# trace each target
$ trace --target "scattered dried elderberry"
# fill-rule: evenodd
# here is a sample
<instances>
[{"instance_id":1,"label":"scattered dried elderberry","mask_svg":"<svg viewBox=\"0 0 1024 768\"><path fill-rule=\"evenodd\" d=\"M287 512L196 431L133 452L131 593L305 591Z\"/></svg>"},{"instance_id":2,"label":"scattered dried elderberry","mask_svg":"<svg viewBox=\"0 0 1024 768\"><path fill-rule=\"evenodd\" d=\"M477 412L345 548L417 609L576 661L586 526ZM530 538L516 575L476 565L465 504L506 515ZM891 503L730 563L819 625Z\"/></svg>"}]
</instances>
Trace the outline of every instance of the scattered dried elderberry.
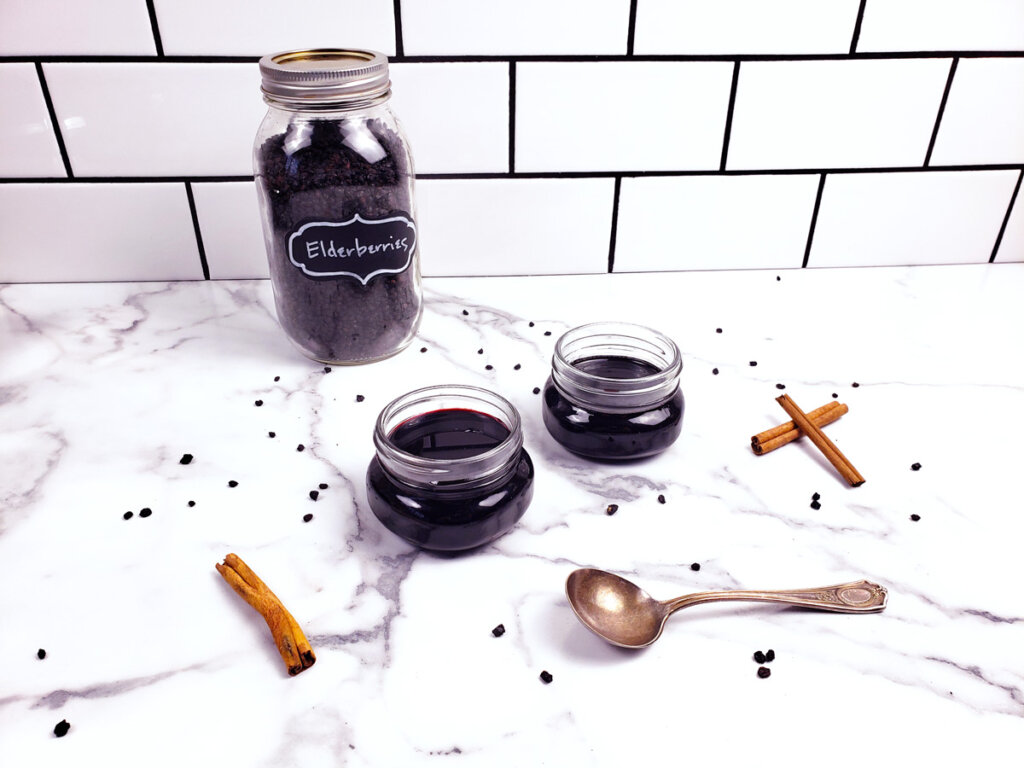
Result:
<instances>
[{"instance_id":1,"label":"scattered dried elderberry","mask_svg":"<svg viewBox=\"0 0 1024 768\"><path fill-rule=\"evenodd\" d=\"M535 327L535 323L533 321L529 321L528 325L532 328L533 327Z\"/></svg>"},{"instance_id":2,"label":"scattered dried elderberry","mask_svg":"<svg viewBox=\"0 0 1024 768\"><path fill-rule=\"evenodd\" d=\"M37 650L37 657L41 660L45 659L47 654L45 650L41 648Z\"/></svg>"},{"instance_id":3,"label":"scattered dried elderberry","mask_svg":"<svg viewBox=\"0 0 1024 768\"><path fill-rule=\"evenodd\" d=\"M749 362L749 366L754 367L756 367L758 363L756 363L758 362L753 360Z\"/></svg>"},{"instance_id":4,"label":"scattered dried elderberry","mask_svg":"<svg viewBox=\"0 0 1024 768\"><path fill-rule=\"evenodd\" d=\"M320 490L325 490L329 487L327 483L320 483L319 486L318 486Z\"/></svg>"},{"instance_id":5,"label":"scattered dried elderberry","mask_svg":"<svg viewBox=\"0 0 1024 768\"><path fill-rule=\"evenodd\" d=\"M765 661L769 663L775 660L775 653L773 649L769 649L765 654Z\"/></svg>"},{"instance_id":6,"label":"scattered dried elderberry","mask_svg":"<svg viewBox=\"0 0 1024 768\"><path fill-rule=\"evenodd\" d=\"M144 507L139 511L139 516L143 518L147 518L152 515L152 511L149 507Z\"/></svg>"},{"instance_id":7,"label":"scattered dried elderberry","mask_svg":"<svg viewBox=\"0 0 1024 768\"><path fill-rule=\"evenodd\" d=\"M520 370L522 366L518 363L513 366L514 371L515 370Z\"/></svg>"},{"instance_id":8,"label":"scattered dried elderberry","mask_svg":"<svg viewBox=\"0 0 1024 768\"><path fill-rule=\"evenodd\" d=\"M810 507L815 510L820 510L821 506L820 502L816 500L812 500L810 504Z\"/></svg>"},{"instance_id":9,"label":"scattered dried elderberry","mask_svg":"<svg viewBox=\"0 0 1024 768\"><path fill-rule=\"evenodd\" d=\"M54 735L58 738L63 737L68 733L71 727L69 723L65 720L62 720L55 726L53 731Z\"/></svg>"},{"instance_id":10,"label":"scattered dried elderberry","mask_svg":"<svg viewBox=\"0 0 1024 768\"><path fill-rule=\"evenodd\" d=\"M279 382L280 380L280 376L275 376L274 378L274 382Z\"/></svg>"},{"instance_id":11,"label":"scattered dried elderberry","mask_svg":"<svg viewBox=\"0 0 1024 768\"><path fill-rule=\"evenodd\" d=\"M489 364L488 364L484 366L487 371L493 370L493 365Z\"/></svg>"},{"instance_id":12,"label":"scattered dried elderberry","mask_svg":"<svg viewBox=\"0 0 1024 768\"><path fill-rule=\"evenodd\" d=\"M757 650L753 655L754 661L759 664L764 664L766 660L766 656L761 650Z\"/></svg>"},{"instance_id":13,"label":"scattered dried elderberry","mask_svg":"<svg viewBox=\"0 0 1024 768\"><path fill-rule=\"evenodd\" d=\"M716 329L716 333L721 334L723 331L724 330L720 327L719 327L717 328Z\"/></svg>"},{"instance_id":14,"label":"scattered dried elderberry","mask_svg":"<svg viewBox=\"0 0 1024 768\"><path fill-rule=\"evenodd\" d=\"M714 375L718 375L719 373L719 369L716 367L712 369L713 376Z\"/></svg>"},{"instance_id":15,"label":"scattered dried elderberry","mask_svg":"<svg viewBox=\"0 0 1024 768\"><path fill-rule=\"evenodd\" d=\"M912 472L913 471L918 471L920 470L922 466L920 463L916 462L915 463L911 465Z\"/></svg>"},{"instance_id":16,"label":"scattered dried elderberry","mask_svg":"<svg viewBox=\"0 0 1024 768\"><path fill-rule=\"evenodd\" d=\"M539 387L534 387L532 391L534 395L536 395L540 394L541 391Z\"/></svg>"},{"instance_id":17,"label":"scattered dried elderberry","mask_svg":"<svg viewBox=\"0 0 1024 768\"><path fill-rule=\"evenodd\" d=\"M305 450L305 446L302 444L298 444L296 448L297 452L302 452Z\"/></svg>"},{"instance_id":18,"label":"scattered dried elderberry","mask_svg":"<svg viewBox=\"0 0 1024 768\"><path fill-rule=\"evenodd\" d=\"M303 521L308 523L309 522L313 519L313 515L311 513L307 513L303 515Z\"/></svg>"},{"instance_id":19,"label":"scattered dried elderberry","mask_svg":"<svg viewBox=\"0 0 1024 768\"><path fill-rule=\"evenodd\" d=\"M263 401L261 399L257 399L254 403L255 407L260 407L263 405Z\"/></svg>"},{"instance_id":20,"label":"scattered dried elderberry","mask_svg":"<svg viewBox=\"0 0 1024 768\"><path fill-rule=\"evenodd\" d=\"M619 510L619 504L612 503L607 506L605 511L607 515L613 515Z\"/></svg>"},{"instance_id":21,"label":"scattered dried elderberry","mask_svg":"<svg viewBox=\"0 0 1024 768\"><path fill-rule=\"evenodd\" d=\"M663 494L659 494L658 498L658 502L661 504L665 504L666 503L666 499L664 495Z\"/></svg>"},{"instance_id":22,"label":"scattered dried elderberry","mask_svg":"<svg viewBox=\"0 0 1024 768\"><path fill-rule=\"evenodd\" d=\"M317 501L319 495L319 491L317 490L311 490L309 493L309 498L314 501Z\"/></svg>"},{"instance_id":23,"label":"scattered dried elderberry","mask_svg":"<svg viewBox=\"0 0 1024 768\"><path fill-rule=\"evenodd\" d=\"M544 336L551 336L552 334L552 333L549 329L548 331L544 331Z\"/></svg>"},{"instance_id":24,"label":"scattered dried elderberry","mask_svg":"<svg viewBox=\"0 0 1024 768\"><path fill-rule=\"evenodd\" d=\"M854 388L857 388L861 385L857 382L853 382L851 386Z\"/></svg>"},{"instance_id":25,"label":"scattered dried elderberry","mask_svg":"<svg viewBox=\"0 0 1024 768\"><path fill-rule=\"evenodd\" d=\"M238 482L234 480L230 480L229 482L228 480L228 487L233 488L237 487L238 486Z\"/></svg>"},{"instance_id":26,"label":"scattered dried elderberry","mask_svg":"<svg viewBox=\"0 0 1024 768\"><path fill-rule=\"evenodd\" d=\"M540 673L539 677L542 682L546 684L551 683L553 679L553 675L546 670L545 670Z\"/></svg>"},{"instance_id":27,"label":"scattered dried elderberry","mask_svg":"<svg viewBox=\"0 0 1024 768\"><path fill-rule=\"evenodd\" d=\"M421 347L420 350L421 353L426 353L427 351L427 347Z\"/></svg>"},{"instance_id":28,"label":"scattered dried elderberry","mask_svg":"<svg viewBox=\"0 0 1024 768\"><path fill-rule=\"evenodd\" d=\"M812 494L812 501L816 501L820 500L821 496L818 492L816 492Z\"/></svg>"},{"instance_id":29,"label":"scattered dried elderberry","mask_svg":"<svg viewBox=\"0 0 1024 768\"><path fill-rule=\"evenodd\" d=\"M272 431L269 431L268 433L268 437L273 438L277 437L276 436L276 432Z\"/></svg>"},{"instance_id":30,"label":"scattered dried elderberry","mask_svg":"<svg viewBox=\"0 0 1024 768\"><path fill-rule=\"evenodd\" d=\"M775 384L776 389L783 390L786 388L784 384L780 383Z\"/></svg>"},{"instance_id":31,"label":"scattered dried elderberry","mask_svg":"<svg viewBox=\"0 0 1024 768\"><path fill-rule=\"evenodd\" d=\"M481 348L477 350L477 354L482 355L484 352L483 348Z\"/></svg>"},{"instance_id":32,"label":"scattered dried elderberry","mask_svg":"<svg viewBox=\"0 0 1024 768\"><path fill-rule=\"evenodd\" d=\"M187 503L188 507L194 507L196 504L197 503L193 500L189 500Z\"/></svg>"},{"instance_id":33,"label":"scattered dried elderberry","mask_svg":"<svg viewBox=\"0 0 1024 768\"><path fill-rule=\"evenodd\" d=\"M493 628L491 632L494 637L500 637L504 635L506 630L503 624L499 624Z\"/></svg>"},{"instance_id":34,"label":"scattered dried elderberry","mask_svg":"<svg viewBox=\"0 0 1024 768\"><path fill-rule=\"evenodd\" d=\"M920 521L921 518L919 514L915 513L910 515L910 520L915 522Z\"/></svg>"},{"instance_id":35,"label":"scattered dried elderberry","mask_svg":"<svg viewBox=\"0 0 1024 768\"><path fill-rule=\"evenodd\" d=\"M469 314L468 310L464 309L463 308L462 313L464 316L468 316Z\"/></svg>"},{"instance_id":36,"label":"scattered dried elderberry","mask_svg":"<svg viewBox=\"0 0 1024 768\"><path fill-rule=\"evenodd\" d=\"M762 666L758 668L757 673L758 677L762 679L768 678L771 674L771 670L766 667Z\"/></svg>"},{"instance_id":37,"label":"scattered dried elderberry","mask_svg":"<svg viewBox=\"0 0 1024 768\"><path fill-rule=\"evenodd\" d=\"M365 396L361 394L357 394L355 398L356 403L357 402L362 402L365 400Z\"/></svg>"},{"instance_id":38,"label":"scattered dried elderberry","mask_svg":"<svg viewBox=\"0 0 1024 768\"><path fill-rule=\"evenodd\" d=\"M131 519L134 515L135 514L131 511L126 511L123 515L123 520L127 520Z\"/></svg>"},{"instance_id":39,"label":"scattered dried elderberry","mask_svg":"<svg viewBox=\"0 0 1024 768\"><path fill-rule=\"evenodd\" d=\"M690 569L693 571L700 571L701 567L700 563L695 562L690 565Z\"/></svg>"},{"instance_id":40,"label":"scattered dried elderberry","mask_svg":"<svg viewBox=\"0 0 1024 768\"><path fill-rule=\"evenodd\" d=\"M324 374L328 374L332 372L332 368L328 366L325 366L323 370Z\"/></svg>"},{"instance_id":41,"label":"scattered dried elderberry","mask_svg":"<svg viewBox=\"0 0 1024 768\"><path fill-rule=\"evenodd\" d=\"M193 454L186 453L182 455L179 461L180 464L185 465L190 464L193 460Z\"/></svg>"}]
</instances>

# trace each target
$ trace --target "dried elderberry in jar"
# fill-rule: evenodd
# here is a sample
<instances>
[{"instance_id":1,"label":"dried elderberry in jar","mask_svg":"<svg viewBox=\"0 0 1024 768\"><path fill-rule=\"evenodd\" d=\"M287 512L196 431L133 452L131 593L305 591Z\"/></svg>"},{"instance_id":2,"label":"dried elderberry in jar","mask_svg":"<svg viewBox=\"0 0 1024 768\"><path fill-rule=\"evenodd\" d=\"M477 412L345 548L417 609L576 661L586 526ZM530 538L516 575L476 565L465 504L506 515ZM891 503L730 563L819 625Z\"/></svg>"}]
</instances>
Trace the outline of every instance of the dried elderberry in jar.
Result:
<instances>
[{"instance_id":1,"label":"dried elderberry in jar","mask_svg":"<svg viewBox=\"0 0 1024 768\"><path fill-rule=\"evenodd\" d=\"M660 453L671 445L680 435L684 404L679 382L682 365L679 349L673 341L657 331L635 324L604 322L580 326L565 333L555 344L551 374L545 386L543 400L543 420L550 434L569 451L591 459L616 461L642 458Z\"/></svg>"},{"instance_id":2,"label":"dried elderberry in jar","mask_svg":"<svg viewBox=\"0 0 1024 768\"><path fill-rule=\"evenodd\" d=\"M366 482L370 509L389 530L424 549L454 551L470 549L488 543L509 530L524 514L532 498L534 470L531 458L523 447L520 416L512 403L485 389L459 385L441 385L416 390L394 400L380 412L374 431L376 454L369 464Z\"/></svg>"},{"instance_id":3,"label":"dried elderberry in jar","mask_svg":"<svg viewBox=\"0 0 1024 768\"><path fill-rule=\"evenodd\" d=\"M391 92L387 57L374 51L334 50L287 51L261 58L262 94L269 107L254 144L254 169L278 319L290 340L308 357L329 364L357 364L388 357L408 345L418 328L422 305L412 159L404 134L388 103Z\"/></svg>"}]
</instances>

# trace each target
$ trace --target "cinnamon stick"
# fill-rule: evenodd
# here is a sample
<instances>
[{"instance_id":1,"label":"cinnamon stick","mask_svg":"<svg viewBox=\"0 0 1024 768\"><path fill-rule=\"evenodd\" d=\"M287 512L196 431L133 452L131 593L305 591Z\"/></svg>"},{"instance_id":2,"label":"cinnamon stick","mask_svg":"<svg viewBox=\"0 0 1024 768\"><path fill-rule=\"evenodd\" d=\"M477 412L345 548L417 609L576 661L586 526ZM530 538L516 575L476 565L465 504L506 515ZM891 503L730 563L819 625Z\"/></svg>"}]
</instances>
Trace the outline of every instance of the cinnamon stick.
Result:
<instances>
[{"instance_id":1,"label":"cinnamon stick","mask_svg":"<svg viewBox=\"0 0 1024 768\"><path fill-rule=\"evenodd\" d=\"M807 416L788 395L778 396L777 401L790 416L795 423L808 437L851 486L857 487L866 481L842 453L832 442Z\"/></svg>"},{"instance_id":2,"label":"cinnamon stick","mask_svg":"<svg viewBox=\"0 0 1024 768\"><path fill-rule=\"evenodd\" d=\"M263 617L269 627L275 644L287 666L288 674L294 676L315 663L316 657L307 639L292 615L275 595L241 558L231 552L224 559L224 564L216 564L216 569L233 589L238 594Z\"/></svg>"},{"instance_id":3,"label":"cinnamon stick","mask_svg":"<svg viewBox=\"0 0 1024 768\"><path fill-rule=\"evenodd\" d=\"M803 433L793 421L789 421L751 437L751 448L756 454L761 455L770 452L799 438ZM834 401L828 403L807 413L808 418L816 424L819 428L835 421L850 410L847 405Z\"/></svg>"}]
</instances>

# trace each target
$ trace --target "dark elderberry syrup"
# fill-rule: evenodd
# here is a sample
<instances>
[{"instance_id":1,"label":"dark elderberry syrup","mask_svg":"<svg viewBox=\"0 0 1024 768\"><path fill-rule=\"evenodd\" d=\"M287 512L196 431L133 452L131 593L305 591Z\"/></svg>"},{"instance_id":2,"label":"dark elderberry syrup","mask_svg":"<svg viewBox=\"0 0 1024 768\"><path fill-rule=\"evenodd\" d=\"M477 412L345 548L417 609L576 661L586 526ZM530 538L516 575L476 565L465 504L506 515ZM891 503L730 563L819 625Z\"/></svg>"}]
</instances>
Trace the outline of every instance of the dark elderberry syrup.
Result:
<instances>
[{"instance_id":1,"label":"dark elderberry syrup","mask_svg":"<svg viewBox=\"0 0 1024 768\"><path fill-rule=\"evenodd\" d=\"M684 402L678 383L681 365L678 349L670 339L650 329L623 323L595 323L569 331L556 343L551 375L544 389L543 420L550 434L567 450L590 459L617 461L644 458L662 452L677 439L681 431Z\"/></svg>"},{"instance_id":2,"label":"dark elderberry syrup","mask_svg":"<svg viewBox=\"0 0 1024 768\"><path fill-rule=\"evenodd\" d=\"M470 549L488 543L510 529L523 515L531 500L534 470L530 457L523 448L519 418L513 406L492 393L470 387L447 386L420 390L395 401L382 412L375 433L377 452L367 471L367 493L372 512L391 531L422 548L449 551Z\"/></svg>"}]
</instances>

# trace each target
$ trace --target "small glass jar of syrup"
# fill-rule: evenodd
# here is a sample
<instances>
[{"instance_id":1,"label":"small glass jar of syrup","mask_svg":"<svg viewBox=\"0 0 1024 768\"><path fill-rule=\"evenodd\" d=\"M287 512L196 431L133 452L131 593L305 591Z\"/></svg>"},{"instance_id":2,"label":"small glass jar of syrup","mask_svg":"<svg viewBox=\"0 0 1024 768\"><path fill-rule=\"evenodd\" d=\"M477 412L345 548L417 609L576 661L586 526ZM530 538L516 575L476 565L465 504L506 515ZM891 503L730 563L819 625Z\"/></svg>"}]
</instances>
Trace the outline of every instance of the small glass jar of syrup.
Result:
<instances>
[{"instance_id":1,"label":"small glass jar of syrup","mask_svg":"<svg viewBox=\"0 0 1024 768\"><path fill-rule=\"evenodd\" d=\"M668 448L680 434L685 401L679 385L682 363L678 347L671 339L652 329L628 323L602 322L580 326L565 333L556 343L552 360L552 372L544 388L543 419L550 434L566 449L585 458L613 461L637 459L654 455Z\"/></svg>"},{"instance_id":2,"label":"small glass jar of syrup","mask_svg":"<svg viewBox=\"0 0 1024 768\"><path fill-rule=\"evenodd\" d=\"M369 464L366 481L369 504L376 517L395 534L427 550L456 551L480 547L508 531L524 514L532 498L534 471L532 460L524 448L520 415L510 402L486 389L459 385L439 385L416 390L394 400L380 412L374 431L376 454Z\"/></svg>"}]
</instances>

